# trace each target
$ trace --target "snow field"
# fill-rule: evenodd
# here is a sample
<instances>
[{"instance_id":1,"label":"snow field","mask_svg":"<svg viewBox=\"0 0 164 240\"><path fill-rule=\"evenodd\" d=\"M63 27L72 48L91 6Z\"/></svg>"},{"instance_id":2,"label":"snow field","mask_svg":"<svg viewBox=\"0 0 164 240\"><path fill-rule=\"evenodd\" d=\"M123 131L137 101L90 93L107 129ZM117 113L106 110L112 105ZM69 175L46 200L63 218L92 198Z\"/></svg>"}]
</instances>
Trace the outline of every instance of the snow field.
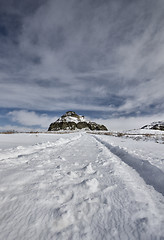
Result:
<instances>
[{"instance_id":1,"label":"snow field","mask_svg":"<svg viewBox=\"0 0 164 240\"><path fill-rule=\"evenodd\" d=\"M110 151L109 148L89 134L81 133L74 134L53 135L40 136L38 133L38 140L39 144L34 144L34 140L31 141L33 145L30 145L25 141L23 146L12 148L1 149L0 156L0 223L0 239L13 240L28 240L71 239L75 240L82 239L88 240L93 239L119 239L123 240L130 239L157 239L161 240L164 236L164 199L162 195L151 186L147 185L143 179L136 171L115 154ZM19 144L20 138L13 140Z\"/></svg>"}]
</instances>

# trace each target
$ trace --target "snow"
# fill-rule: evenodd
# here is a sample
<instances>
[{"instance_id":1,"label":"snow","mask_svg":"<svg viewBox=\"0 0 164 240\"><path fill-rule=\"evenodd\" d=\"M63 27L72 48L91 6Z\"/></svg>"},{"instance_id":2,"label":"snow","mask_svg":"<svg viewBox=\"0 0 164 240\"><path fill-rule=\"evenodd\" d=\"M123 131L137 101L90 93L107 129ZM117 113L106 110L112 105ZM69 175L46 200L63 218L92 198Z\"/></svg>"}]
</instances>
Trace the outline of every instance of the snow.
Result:
<instances>
[{"instance_id":1,"label":"snow","mask_svg":"<svg viewBox=\"0 0 164 240\"><path fill-rule=\"evenodd\" d=\"M124 131L116 132L112 132L108 131L104 134L108 135L121 137L127 139L125 138L130 138L137 141L152 141L157 143L164 144L164 131L159 130L143 129L137 129L133 130ZM95 132L93 133L102 134L102 132L101 132Z\"/></svg>"},{"instance_id":2,"label":"snow","mask_svg":"<svg viewBox=\"0 0 164 240\"><path fill-rule=\"evenodd\" d=\"M149 128L145 129L147 128L143 129L138 129L126 131L123 132L127 134L129 133L130 134L147 134L158 135L156 136L160 135L164 135L164 131L159 130L147 129Z\"/></svg>"},{"instance_id":3,"label":"snow","mask_svg":"<svg viewBox=\"0 0 164 240\"><path fill-rule=\"evenodd\" d=\"M80 122L88 122L88 120L84 118L84 116L79 115L78 119L77 117L69 116L65 116L64 118L62 117L57 120L57 122L64 122L62 121L67 122L75 122L76 124Z\"/></svg>"},{"instance_id":4,"label":"snow","mask_svg":"<svg viewBox=\"0 0 164 240\"><path fill-rule=\"evenodd\" d=\"M159 168L155 166L148 161L137 157L130 154L126 151L125 150L120 148L120 146L114 146L105 141L100 139L101 138L96 138L99 142L106 146L109 150L117 156L124 162L135 169L145 181L148 184L153 186L156 190L160 192L164 195L164 172Z\"/></svg>"},{"instance_id":5,"label":"snow","mask_svg":"<svg viewBox=\"0 0 164 240\"><path fill-rule=\"evenodd\" d=\"M140 159L149 161L152 165L154 165L164 171L164 149L163 144L159 144L160 142L153 141L154 137L155 136L149 137L150 138L145 141L145 136L140 134L141 135L130 136L127 138L128 134L127 136L120 137L106 136L99 136L99 138L104 140L111 144L113 146L117 146L121 147L124 151L135 157L140 158ZM160 139L160 136L157 138Z\"/></svg>"},{"instance_id":6,"label":"snow","mask_svg":"<svg viewBox=\"0 0 164 240\"><path fill-rule=\"evenodd\" d=\"M61 135L43 134L30 134L20 133L18 134L0 134L0 149L14 148L21 145L22 146L30 146L36 144L43 143L49 141L55 141L61 137Z\"/></svg>"},{"instance_id":7,"label":"snow","mask_svg":"<svg viewBox=\"0 0 164 240\"><path fill-rule=\"evenodd\" d=\"M110 136L88 134L84 132L78 132L67 134L9 134L11 135L0 134L0 239L11 240L51 240L49 239L65 240L69 239L74 240L83 239L87 240L96 239L125 240L148 239L164 239L164 194L163 189L164 183L163 154L162 150L163 144L152 142L138 141Z\"/></svg>"}]
</instances>

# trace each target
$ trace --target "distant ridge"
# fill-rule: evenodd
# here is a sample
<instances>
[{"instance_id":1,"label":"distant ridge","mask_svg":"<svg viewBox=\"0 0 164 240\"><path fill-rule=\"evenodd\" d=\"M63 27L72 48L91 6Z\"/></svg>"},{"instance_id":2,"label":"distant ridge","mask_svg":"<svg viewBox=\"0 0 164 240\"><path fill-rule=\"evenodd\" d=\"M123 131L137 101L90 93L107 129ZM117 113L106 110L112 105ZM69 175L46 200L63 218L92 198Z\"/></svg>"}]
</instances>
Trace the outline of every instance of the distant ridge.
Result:
<instances>
[{"instance_id":1,"label":"distant ridge","mask_svg":"<svg viewBox=\"0 0 164 240\"><path fill-rule=\"evenodd\" d=\"M53 123L51 123L48 129L48 131L52 131L69 130L75 130L80 129L93 130L91 131L96 130L107 131L108 129L103 125L98 124L94 122L87 121L84 116L79 115L72 111L68 111L63 115L56 121Z\"/></svg>"},{"instance_id":2,"label":"distant ridge","mask_svg":"<svg viewBox=\"0 0 164 240\"><path fill-rule=\"evenodd\" d=\"M141 129L149 129L156 130L160 130L164 131L164 121L160 121L156 122L152 122L151 124L143 126Z\"/></svg>"}]
</instances>

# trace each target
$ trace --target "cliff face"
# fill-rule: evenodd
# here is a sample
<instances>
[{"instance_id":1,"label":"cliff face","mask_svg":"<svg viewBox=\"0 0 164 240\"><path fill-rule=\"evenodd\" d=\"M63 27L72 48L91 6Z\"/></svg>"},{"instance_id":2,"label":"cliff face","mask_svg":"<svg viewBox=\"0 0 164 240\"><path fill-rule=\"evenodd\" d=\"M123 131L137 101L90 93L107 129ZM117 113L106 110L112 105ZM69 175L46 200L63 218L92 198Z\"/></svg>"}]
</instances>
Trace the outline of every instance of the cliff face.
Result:
<instances>
[{"instance_id":1,"label":"cliff face","mask_svg":"<svg viewBox=\"0 0 164 240\"><path fill-rule=\"evenodd\" d=\"M80 129L93 130L91 131L96 130L107 131L108 129L103 125L98 124L94 122L87 121L84 117L84 116L79 115L72 111L68 111L68 112L60 117L56 122L50 124L48 131L52 131L67 130L73 130Z\"/></svg>"}]
</instances>

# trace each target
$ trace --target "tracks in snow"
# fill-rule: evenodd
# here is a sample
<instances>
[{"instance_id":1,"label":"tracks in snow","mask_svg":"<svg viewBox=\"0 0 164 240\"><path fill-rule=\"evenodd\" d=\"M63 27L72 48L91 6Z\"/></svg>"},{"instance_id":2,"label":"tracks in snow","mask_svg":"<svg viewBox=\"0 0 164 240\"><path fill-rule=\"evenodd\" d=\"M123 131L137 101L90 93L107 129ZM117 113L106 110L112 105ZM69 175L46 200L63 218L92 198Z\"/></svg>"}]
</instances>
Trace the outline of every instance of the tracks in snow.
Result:
<instances>
[{"instance_id":1,"label":"tracks in snow","mask_svg":"<svg viewBox=\"0 0 164 240\"><path fill-rule=\"evenodd\" d=\"M82 134L66 140L62 138L52 145L36 150L32 153L26 154L22 153L14 159L7 159L0 162L1 166L1 189L1 197L0 214L1 218L0 235L2 239L11 240L18 239L48 240L52 239L65 240L70 239L74 240L83 239L87 240L94 239L102 240L109 239L114 240L159 239L164 235L163 228L164 218L162 214L163 208L161 196L153 196L154 192L149 191L144 183L134 170L129 167L103 145L90 135Z\"/></svg>"},{"instance_id":2,"label":"tracks in snow","mask_svg":"<svg viewBox=\"0 0 164 240\"><path fill-rule=\"evenodd\" d=\"M141 159L137 157L131 155L124 150L119 147L120 146L115 146L115 147L106 142L102 140L97 137L94 138L101 143L106 147L114 154L120 158L120 159L131 167L135 169L144 180L146 183L154 187L156 191L157 191L163 195L164 197L164 173L163 171L146 160Z\"/></svg>"}]
</instances>

